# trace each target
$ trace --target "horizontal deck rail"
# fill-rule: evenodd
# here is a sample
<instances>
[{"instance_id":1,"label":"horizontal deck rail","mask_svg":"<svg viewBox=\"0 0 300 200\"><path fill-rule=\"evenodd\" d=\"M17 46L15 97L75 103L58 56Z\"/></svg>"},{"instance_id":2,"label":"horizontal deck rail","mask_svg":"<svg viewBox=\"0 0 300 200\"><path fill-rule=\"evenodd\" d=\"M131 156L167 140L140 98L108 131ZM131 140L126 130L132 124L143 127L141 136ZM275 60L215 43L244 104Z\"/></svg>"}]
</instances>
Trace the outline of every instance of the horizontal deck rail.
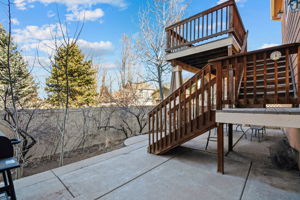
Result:
<instances>
[{"instance_id":1,"label":"horizontal deck rail","mask_svg":"<svg viewBox=\"0 0 300 200\"><path fill-rule=\"evenodd\" d=\"M166 28L167 42L167 47L166 52L174 52L179 50L193 45L202 41L208 40L212 38L227 34L233 34L241 47L243 44L246 31L236 5L234 1L230 0L200 13L176 23Z\"/></svg>"}]
</instances>

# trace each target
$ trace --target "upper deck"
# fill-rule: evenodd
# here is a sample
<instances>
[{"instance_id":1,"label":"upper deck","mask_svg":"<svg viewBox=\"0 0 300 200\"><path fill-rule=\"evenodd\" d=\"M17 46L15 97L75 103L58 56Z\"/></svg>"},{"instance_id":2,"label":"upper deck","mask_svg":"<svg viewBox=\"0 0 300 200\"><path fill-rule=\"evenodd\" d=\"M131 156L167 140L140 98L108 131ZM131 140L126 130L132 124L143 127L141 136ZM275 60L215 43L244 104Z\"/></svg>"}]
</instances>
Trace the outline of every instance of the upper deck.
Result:
<instances>
[{"instance_id":1,"label":"upper deck","mask_svg":"<svg viewBox=\"0 0 300 200\"><path fill-rule=\"evenodd\" d=\"M206 64L209 59L211 59L228 55L228 46L232 46L233 50L233 53L237 53L246 48L247 34L240 15L234 0L230 0L223 3L174 24L166 28L167 38L167 57L166 55L167 60L179 61L183 63L197 68L201 68Z\"/></svg>"}]
</instances>

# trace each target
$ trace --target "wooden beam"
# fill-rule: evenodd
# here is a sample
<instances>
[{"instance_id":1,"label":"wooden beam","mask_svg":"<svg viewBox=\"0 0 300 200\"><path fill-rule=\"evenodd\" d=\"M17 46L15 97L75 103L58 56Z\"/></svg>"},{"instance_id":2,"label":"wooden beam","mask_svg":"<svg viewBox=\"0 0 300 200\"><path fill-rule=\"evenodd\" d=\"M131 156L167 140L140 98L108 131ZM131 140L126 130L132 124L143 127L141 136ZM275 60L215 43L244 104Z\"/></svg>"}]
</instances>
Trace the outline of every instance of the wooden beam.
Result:
<instances>
[{"instance_id":1,"label":"wooden beam","mask_svg":"<svg viewBox=\"0 0 300 200\"><path fill-rule=\"evenodd\" d=\"M183 69L190 72L195 73L197 73L201 70L193 66L180 61L174 60L172 62L173 67L174 66L178 65L182 67L182 69Z\"/></svg>"},{"instance_id":2,"label":"wooden beam","mask_svg":"<svg viewBox=\"0 0 300 200\"><path fill-rule=\"evenodd\" d=\"M223 123L219 123L217 129L217 172L224 174L224 145L223 128Z\"/></svg>"}]
</instances>

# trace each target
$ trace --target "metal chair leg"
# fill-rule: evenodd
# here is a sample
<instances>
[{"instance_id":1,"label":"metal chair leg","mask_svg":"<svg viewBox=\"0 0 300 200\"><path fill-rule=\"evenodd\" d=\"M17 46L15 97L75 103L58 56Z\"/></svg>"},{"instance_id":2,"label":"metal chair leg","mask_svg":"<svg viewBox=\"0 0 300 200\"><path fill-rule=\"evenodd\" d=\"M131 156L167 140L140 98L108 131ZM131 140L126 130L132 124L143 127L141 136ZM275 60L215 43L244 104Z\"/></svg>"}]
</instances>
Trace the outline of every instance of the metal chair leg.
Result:
<instances>
[{"instance_id":1,"label":"metal chair leg","mask_svg":"<svg viewBox=\"0 0 300 200\"><path fill-rule=\"evenodd\" d=\"M209 135L208 133L207 141L206 145L205 150L207 150L208 146L211 133L211 130L209 130Z\"/></svg>"},{"instance_id":2,"label":"metal chair leg","mask_svg":"<svg viewBox=\"0 0 300 200\"><path fill-rule=\"evenodd\" d=\"M6 171L3 171L2 174L5 188L6 187L8 186L8 182L7 178ZM9 195L10 197L10 191L7 191L5 194L7 200Z\"/></svg>"}]
</instances>

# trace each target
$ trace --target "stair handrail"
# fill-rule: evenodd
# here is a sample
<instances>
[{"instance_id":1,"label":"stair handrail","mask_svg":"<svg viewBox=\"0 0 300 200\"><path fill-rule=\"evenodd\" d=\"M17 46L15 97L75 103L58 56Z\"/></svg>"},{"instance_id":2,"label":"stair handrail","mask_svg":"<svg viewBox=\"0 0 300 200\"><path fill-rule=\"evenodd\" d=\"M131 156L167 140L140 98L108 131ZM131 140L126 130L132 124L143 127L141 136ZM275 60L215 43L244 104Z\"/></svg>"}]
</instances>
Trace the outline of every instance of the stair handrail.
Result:
<instances>
[{"instance_id":1,"label":"stair handrail","mask_svg":"<svg viewBox=\"0 0 300 200\"><path fill-rule=\"evenodd\" d=\"M207 68L212 64L208 63L210 64L207 64L198 72L191 77L190 79L183 83L180 87L175 90L168 96L162 101L152 109L149 113L149 115L153 113L156 110L162 106L168 101L173 100L174 93L178 93L182 88L187 87L190 83L191 82L204 71L208 69Z\"/></svg>"},{"instance_id":2,"label":"stair handrail","mask_svg":"<svg viewBox=\"0 0 300 200\"><path fill-rule=\"evenodd\" d=\"M148 113L148 118L149 140L148 151L152 153L160 153L167 150L168 148L172 148L180 144L185 141L205 132L215 126L215 96L214 96L216 88L216 77L214 76L216 69L213 65L208 64L165 99Z\"/></svg>"}]
</instances>

